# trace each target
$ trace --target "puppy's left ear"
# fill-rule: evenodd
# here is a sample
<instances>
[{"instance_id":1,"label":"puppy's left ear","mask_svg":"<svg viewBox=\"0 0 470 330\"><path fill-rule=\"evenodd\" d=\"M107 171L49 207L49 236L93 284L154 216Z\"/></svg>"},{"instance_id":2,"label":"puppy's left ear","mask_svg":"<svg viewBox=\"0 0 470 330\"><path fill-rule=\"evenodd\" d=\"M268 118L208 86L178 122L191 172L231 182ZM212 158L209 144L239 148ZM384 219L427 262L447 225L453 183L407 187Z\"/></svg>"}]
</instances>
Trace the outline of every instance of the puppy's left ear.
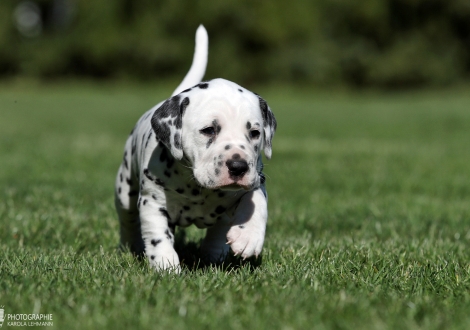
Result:
<instances>
[{"instance_id":1,"label":"puppy's left ear","mask_svg":"<svg viewBox=\"0 0 470 330\"><path fill-rule=\"evenodd\" d=\"M182 98L181 95L176 95L167 100L155 111L151 120L151 124L158 140L163 143L166 147L177 160L181 160L183 156L182 135L182 119L186 108L189 104L189 98L187 97Z\"/></svg>"},{"instance_id":2,"label":"puppy's left ear","mask_svg":"<svg viewBox=\"0 0 470 330\"><path fill-rule=\"evenodd\" d=\"M272 154L272 139L274 134L277 127L277 123L273 113L270 109L265 100L258 95L260 108L263 117L264 143L264 153L267 158L270 159Z\"/></svg>"}]
</instances>

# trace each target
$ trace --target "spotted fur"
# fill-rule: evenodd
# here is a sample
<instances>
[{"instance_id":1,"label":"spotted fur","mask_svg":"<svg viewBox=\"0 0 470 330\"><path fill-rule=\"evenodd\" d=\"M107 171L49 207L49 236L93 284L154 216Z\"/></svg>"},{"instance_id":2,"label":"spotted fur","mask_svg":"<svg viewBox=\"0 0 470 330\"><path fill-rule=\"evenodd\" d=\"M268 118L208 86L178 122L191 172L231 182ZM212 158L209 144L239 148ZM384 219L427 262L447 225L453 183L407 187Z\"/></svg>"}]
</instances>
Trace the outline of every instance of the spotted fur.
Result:
<instances>
[{"instance_id":1,"label":"spotted fur","mask_svg":"<svg viewBox=\"0 0 470 330\"><path fill-rule=\"evenodd\" d=\"M270 159L272 151L272 140L277 124L273 114L266 102L259 96L227 80L217 79L206 82L192 81L193 87L181 84L178 88L181 92L158 104L141 117L127 139L122 162L117 174L115 188L115 203L120 222L121 245L130 249L133 253L146 255L152 268L179 271L179 258L173 247L175 226L184 227L192 225L208 229L201 248L208 261L218 262L224 259L230 249L236 254L245 258L259 255L263 246L267 217L267 197L260 150L264 150L265 156Z\"/></svg>"}]
</instances>

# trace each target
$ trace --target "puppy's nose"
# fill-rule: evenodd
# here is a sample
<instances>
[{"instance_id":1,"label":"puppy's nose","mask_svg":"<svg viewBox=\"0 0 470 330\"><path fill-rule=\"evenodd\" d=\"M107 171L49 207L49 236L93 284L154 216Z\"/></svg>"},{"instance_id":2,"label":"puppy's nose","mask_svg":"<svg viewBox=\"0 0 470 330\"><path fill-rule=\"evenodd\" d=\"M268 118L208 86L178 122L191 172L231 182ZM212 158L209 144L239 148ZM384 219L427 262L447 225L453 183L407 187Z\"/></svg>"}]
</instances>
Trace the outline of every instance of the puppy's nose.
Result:
<instances>
[{"instance_id":1,"label":"puppy's nose","mask_svg":"<svg viewBox=\"0 0 470 330\"><path fill-rule=\"evenodd\" d=\"M229 172L231 176L239 177L243 177L243 176L248 170L249 169L248 164L245 160L241 159L238 157L233 157L233 158L226 161L226 164L228 168Z\"/></svg>"}]
</instances>

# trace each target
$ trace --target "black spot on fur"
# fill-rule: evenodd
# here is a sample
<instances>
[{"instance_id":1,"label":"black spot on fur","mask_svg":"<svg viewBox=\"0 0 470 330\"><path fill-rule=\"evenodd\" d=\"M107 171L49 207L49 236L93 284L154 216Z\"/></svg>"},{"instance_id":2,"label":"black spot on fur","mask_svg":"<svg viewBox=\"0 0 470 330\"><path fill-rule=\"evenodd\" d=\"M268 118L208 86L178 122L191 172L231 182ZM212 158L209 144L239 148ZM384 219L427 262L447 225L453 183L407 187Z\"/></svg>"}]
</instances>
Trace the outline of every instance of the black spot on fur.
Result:
<instances>
[{"instance_id":1,"label":"black spot on fur","mask_svg":"<svg viewBox=\"0 0 470 330\"><path fill-rule=\"evenodd\" d=\"M164 187L165 187L165 184L161 179L157 178L153 181L158 185Z\"/></svg>"},{"instance_id":2,"label":"black spot on fur","mask_svg":"<svg viewBox=\"0 0 470 330\"><path fill-rule=\"evenodd\" d=\"M226 145L225 148L225 150L228 150L232 147L230 145Z\"/></svg>"},{"instance_id":3,"label":"black spot on fur","mask_svg":"<svg viewBox=\"0 0 470 330\"><path fill-rule=\"evenodd\" d=\"M152 254L151 259L154 260L155 258L154 254L153 256Z\"/></svg>"},{"instance_id":4,"label":"black spot on fur","mask_svg":"<svg viewBox=\"0 0 470 330\"><path fill-rule=\"evenodd\" d=\"M218 195L218 197L224 197L225 195L225 193L221 192L219 192Z\"/></svg>"},{"instance_id":5,"label":"black spot on fur","mask_svg":"<svg viewBox=\"0 0 470 330\"><path fill-rule=\"evenodd\" d=\"M132 146L131 154L134 155L136 150L136 146L134 143Z\"/></svg>"},{"instance_id":6,"label":"black spot on fur","mask_svg":"<svg viewBox=\"0 0 470 330\"><path fill-rule=\"evenodd\" d=\"M267 104L265 100L258 95L259 100L259 104L262 114L264 122L264 126L272 126L275 130L276 126L276 122L270 110L269 109Z\"/></svg>"},{"instance_id":7,"label":"black spot on fur","mask_svg":"<svg viewBox=\"0 0 470 330\"><path fill-rule=\"evenodd\" d=\"M152 135L152 131L150 131L150 133L148 135L147 142L146 140L145 148L147 148L149 141Z\"/></svg>"},{"instance_id":8,"label":"black spot on fur","mask_svg":"<svg viewBox=\"0 0 470 330\"><path fill-rule=\"evenodd\" d=\"M190 208L189 206L183 206L183 209L187 211L191 209Z\"/></svg>"},{"instance_id":9,"label":"black spot on fur","mask_svg":"<svg viewBox=\"0 0 470 330\"><path fill-rule=\"evenodd\" d=\"M150 173L147 167L143 172L144 174L149 180L154 181L154 179Z\"/></svg>"},{"instance_id":10,"label":"black spot on fur","mask_svg":"<svg viewBox=\"0 0 470 330\"><path fill-rule=\"evenodd\" d=\"M207 89L209 85L207 84L209 83L199 83L197 86L201 89Z\"/></svg>"},{"instance_id":11,"label":"black spot on fur","mask_svg":"<svg viewBox=\"0 0 470 330\"><path fill-rule=\"evenodd\" d=\"M243 90L242 89L238 89L239 92L243 92Z\"/></svg>"},{"instance_id":12,"label":"black spot on fur","mask_svg":"<svg viewBox=\"0 0 470 330\"><path fill-rule=\"evenodd\" d=\"M225 212L226 210L226 208L222 206L219 205L215 210L215 211L217 214L221 214Z\"/></svg>"},{"instance_id":13,"label":"black spot on fur","mask_svg":"<svg viewBox=\"0 0 470 330\"><path fill-rule=\"evenodd\" d=\"M180 104L181 97L178 95L176 95L167 100L155 111L151 120L151 124L154 131L158 140L159 140L169 148L170 146L170 135L171 133L169 125L167 122L173 119L172 124L174 124L177 129L181 129L182 125L182 118L184 114L186 108L190 102L188 97L184 98Z\"/></svg>"},{"instance_id":14,"label":"black spot on fur","mask_svg":"<svg viewBox=\"0 0 470 330\"><path fill-rule=\"evenodd\" d=\"M258 152L258 145L255 145L254 148L255 152Z\"/></svg>"},{"instance_id":15,"label":"black spot on fur","mask_svg":"<svg viewBox=\"0 0 470 330\"><path fill-rule=\"evenodd\" d=\"M193 196L196 196L200 194L200 191L197 189L193 189L191 192Z\"/></svg>"},{"instance_id":16,"label":"black spot on fur","mask_svg":"<svg viewBox=\"0 0 470 330\"><path fill-rule=\"evenodd\" d=\"M240 148L244 150L245 148L245 146L244 145L240 145Z\"/></svg>"},{"instance_id":17,"label":"black spot on fur","mask_svg":"<svg viewBox=\"0 0 470 330\"><path fill-rule=\"evenodd\" d=\"M164 216L165 216L168 222L171 220L170 216L168 212L165 208L161 207L162 208L159 208L160 213Z\"/></svg>"},{"instance_id":18,"label":"black spot on fur","mask_svg":"<svg viewBox=\"0 0 470 330\"><path fill-rule=\"evenodd\" d=\"M262 184L266 183L265 182L265 175L263 173L259 172L260 182Z\"/></svg>"},{"instance_id":19,"label":"black spot on fur","mask_svg":"<svg viewBox=\"0 0 470 330\"><path fill-rule=\"evenodd\" d=\"M177 193L182 194L184 193L184 189L180 188L177 188L176 191Z\"/></svg>"},{"instance_id":20,"label":"black spot on fur","mask_svg":"<svg viewBox=\"0 0 470 330\"><path fill-rule=\"evenodd\" d=\"M218 134L219 134L221 130L221 126L219 125L217 120L213 120L212 124L217 135Z\"/></svg>"},{"instance_id":21,"label":"black spot on fur","mask_svg":"<svg viewBox=\"0 0 470 330\"><path fill-rule=\"evenodd\" d=\"M153 239L152 238L151 243L153 246L157 246L158 244L162 242L161 239Z\"/></svg>"},{"instance_id":22,"label":"black spot on fur","mask_svg":"<svg viewBox=\"0 0 470 330\"><path fill-rule=\"evenodd\" d=\"M147 201L145 198L143 201L143 205L146 205Z\"/></svg>"},{"instance_id":23,"label":"black spot on fur","mask_svg":"<svg viewBox=\"0 0 470 330\"><path fill-rule=\"evenodd\" d=\"M246 127L248 130L252 128L250 127L252 127L250 122L247 122Z\"/></svg>"},{"instance_id":24,"label":"black spot on fur","mask_svg":"<svg viewBox=\"0 0 470 330\"><path fill-rule=\"evenodd\" d=\"M218 176L220 175L220 171L217 167L215 170L215 175Z\"/></svg>"},{"instance_id":25,"label":"black spot on fur","mask_svg":"<svg viewBox=\"0 0 470 330\"><path fill-rule=\"evenodd\" d=\"M123 182L123 176L121 172L120 175L120 182Z\"/></svg>"},{"instance_id":26,"label":"black spot on fur","mask_svg":"<svg viewBox=\"0 0 470 330\"><path fill-rule=\"evenodd\" d=\"M214 218L215 217L217 216L213 213L210 213L210 217Z\"/></svg>"},{"instance_id":27,"label":"black spot on fur","mask_svg":"<svg viewBox=\"0 0 470 330\"><path fill-rule=\"evenodd\" d=\"M181 103L180 108L179 116L176 117L174 124L178 130L182 128L182 118L186 109L190 102L189 98L187 97L185 97Z\"/></svg>"},{"instance_id":28,"label":"black spot on fur","mask_svg":"<svg viewBox=\"0 0 470 330\"><path fill-rule=\"evenodd\" d=\"M224 162L220 161L216 164L220 167L224 164L222 163Z\"/></svg>"},{"instance_id":29,"label":"black spot on fur","mask_svg":"<svg viewBox=\"0 0 470 330\"><path fill-rule=\"evenodd\" d=\"M152 198L155 200L157 200L157 196L154 194L152 194Z\"/></svg>"},{"instance_id":30,"label":"black spot on fur","mask_svg":"<svg viewBox=\"0 0 470 330\"><path fill-rule=\"evenodd\" d=\"M170 233L169 229L166 229L165 232L165 234L168 240L171 240L172 238L171 234Z\"/></svg>"},{"instance_id":31,"label":"black spot on fur","mask_svg":"<svg viewBox=\"0 0 470 330\"><path fill-rule=\"evenodd\" d=\"M232 154L232 159L237 160L241 158L240 154L236 153L233 155Z\"/></svg>"},{"instance_id":32,"label":"black spot on fur","mask_svg":"<svg viewBox=\"0 0 470 330\"><path fill-rule=\"evenodd\" d=\"M164 171L164 175L170 178L171 177L171 173L166 170Z\"/></svg>"},{"instance_id":33,"label":"black spot on fur","mask_svg":"<svg viewBox=\"0 0 470 330\"><path fill-rule=\"evenodd\" d=\"M211 138L207 141L206 146L206 148L209 148L213 141L213 138Z\"/></svg>"},{"instance_id":34,"label":"black spot on fur","mask_svg":"<svg viewBox=\"0 0 470 330\"><path fill-rule=\"evenodd\" d=\"M246 227L244 225L240 225L238 226L240 229L244 229Z\"/></svg>"},{"instance_id":35,"label":"black spot on fur","mask_svg":"<svg viewBox=\"0 0 470 330\"><path fill-rule=\"evenodd\" d=\"M118 189L118 194L121 194L121 190L122 191L120 186Z\"/></svg>"},{"instance_id":36,"label":"black spot on fur","mask_svg":"<svg viewBox=\"0 0 470 330\"><path fill-rule=\"evenodd\" d=\"M186 89L180 93L185 93L191 91L192 89L193 88L190 88Z\"/></svg>"}]
</instances>

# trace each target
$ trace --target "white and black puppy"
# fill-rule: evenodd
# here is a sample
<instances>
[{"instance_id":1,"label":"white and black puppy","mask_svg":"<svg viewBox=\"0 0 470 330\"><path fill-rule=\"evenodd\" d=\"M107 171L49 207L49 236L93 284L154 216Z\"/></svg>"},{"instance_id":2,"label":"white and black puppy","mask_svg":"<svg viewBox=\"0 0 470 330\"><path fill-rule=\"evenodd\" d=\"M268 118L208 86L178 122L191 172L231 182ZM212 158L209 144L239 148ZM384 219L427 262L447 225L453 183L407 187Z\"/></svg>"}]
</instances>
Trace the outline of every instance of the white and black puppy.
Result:
<instances>
[{"instance_id":1,"label":"white and black puppy","mask_svg":"<svg viewBox=\"0 0 470 330\"><path fill-rule=\"evenodd\" d=\"M271 158L273 134L276 128L276 120L266 102L258 95L232 82L220 78L201 83L207 63L208 39L206 30L201 25L196 32L196 48L192 66L184 80L169 99L158 104L141 117L126 142L123 161L118 171L115 188L115 203L120 222L121 245L126 246L136 254L145 253L151 265L157 269L180 270L178 255L173 247L175 226L187 227L193 224L200 228L208 228L202 244L202 253L210 261L217 262L223 260L231 248L235 255L240 255L244 258L259 255L263 247L267 218L267 195L264 183L263 166L260 153L263 149L267 158Z\"/></svg>"}]
</instances>

